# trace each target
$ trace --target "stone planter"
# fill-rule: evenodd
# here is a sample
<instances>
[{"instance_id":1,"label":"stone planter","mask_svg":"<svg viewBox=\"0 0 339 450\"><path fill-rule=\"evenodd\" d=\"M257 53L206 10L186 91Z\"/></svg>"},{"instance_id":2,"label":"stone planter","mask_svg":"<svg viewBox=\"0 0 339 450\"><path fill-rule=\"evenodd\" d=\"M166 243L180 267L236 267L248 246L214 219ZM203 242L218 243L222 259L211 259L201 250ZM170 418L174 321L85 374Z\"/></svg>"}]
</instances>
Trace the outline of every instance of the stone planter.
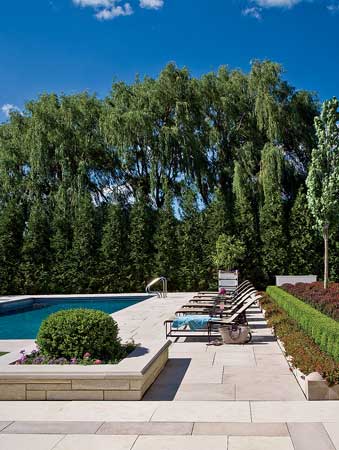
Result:
<instances>
[{"instance_id":1,"label":"stone planter","mask_svg":"<svg viewBox=\"0 0 339 450\"><path fill-rule=\"evenodd\" d=\"M126 358L116 365L95 365L91 366L65 365L1 365L0 370L0 400L141 400L144 394L155 380L164 367L168 359L168 349L171 344L170 340L161 342L149 342L137 348ZM17 355L13 355L12 363L17 359Z\"/></svg>"}]
</instances>

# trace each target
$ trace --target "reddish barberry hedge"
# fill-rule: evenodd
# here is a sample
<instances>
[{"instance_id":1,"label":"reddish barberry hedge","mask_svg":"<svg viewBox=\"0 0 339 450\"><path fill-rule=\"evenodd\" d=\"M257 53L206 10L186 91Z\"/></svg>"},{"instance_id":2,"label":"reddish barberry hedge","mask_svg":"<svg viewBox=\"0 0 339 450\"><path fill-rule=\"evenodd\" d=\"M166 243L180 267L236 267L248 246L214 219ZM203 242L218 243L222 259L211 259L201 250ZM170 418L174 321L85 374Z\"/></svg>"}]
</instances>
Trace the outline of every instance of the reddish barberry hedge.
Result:
<instances>
[{"instance_id":1,"label":"reddish barberry hedge","mask_svg":"<svg viewBox=\"0 0 339 450\"><path fill-rule=\"evenodd\" d=\"M297 283L296 285L288 284L284 284L281 288L299 299L304 301L328 316L338 321L339 321L339 283L330 283L328 289L323 289L323 283L319 282L315 282L313 283Z\"/></svg>"}]
</instances>

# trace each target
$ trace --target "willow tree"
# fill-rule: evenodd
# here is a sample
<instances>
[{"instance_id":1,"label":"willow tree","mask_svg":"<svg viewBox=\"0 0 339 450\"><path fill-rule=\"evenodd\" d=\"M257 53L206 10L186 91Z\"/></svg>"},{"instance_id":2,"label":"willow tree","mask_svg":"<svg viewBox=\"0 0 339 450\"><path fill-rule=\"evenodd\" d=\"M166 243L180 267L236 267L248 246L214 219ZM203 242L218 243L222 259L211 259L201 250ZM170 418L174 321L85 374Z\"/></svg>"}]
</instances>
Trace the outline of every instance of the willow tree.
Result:
<instances>
[{"instance_id":1,"label":"willow tree","mask_svg":"<svg viewBox=\"0 0 339 450\"><path fill-rule=\"evenodd\" d=\"M106 99L104 111L101 120L101 126L109 149L116 158L119 175L122 181L135 196L138 190L152 199L158 208L164 204L164 179L173 191L179 191L178 180L182 175L195 181L203 193L204 176L208 166L208 160L204 147L204 139L205 135L202 131L205 123L200 106L200 99L196 81L192 79L187 69L180 69L171 63L162 70L157 80L147 77L143 80L137 79L132 85L121 82L113 84L110 96Z\"/></svg>"},{"instance_id":2,"label":"willow tree","mask_svg":"<svg viewBox=\"0 0 339 450\"><path fill-rule=\"evenodd\" d=\"M312 153L312 158L306 183L308 188L307 197L309 206L315 220L318 230L322 232L324 241L324 288L326 289L328 285L329 272L328 263L328 252L329 228L339 225L339 131L338 127L339 113L338 114L339 101L335 98L324 102L320 116L315 119L315 125L318 144Z\"/></svg>"},{"instance_id":3,"label":"willow tree","mask_svg":"<svg viewBox=\"0 0 339 450\"><path fill-rule=\"evenodd\" d=\"M285 217L284 212L282 185L283 157L280 149L268 143L262 151L262 155L260 177L260 182L262 193L262 202L260 210L260 231L262 243L262 255L263 267L267 275L270 277L275 274L280 274L286 272L287 254L287 240L284 227L284 221Z\"/></svg>"}]
</instances>

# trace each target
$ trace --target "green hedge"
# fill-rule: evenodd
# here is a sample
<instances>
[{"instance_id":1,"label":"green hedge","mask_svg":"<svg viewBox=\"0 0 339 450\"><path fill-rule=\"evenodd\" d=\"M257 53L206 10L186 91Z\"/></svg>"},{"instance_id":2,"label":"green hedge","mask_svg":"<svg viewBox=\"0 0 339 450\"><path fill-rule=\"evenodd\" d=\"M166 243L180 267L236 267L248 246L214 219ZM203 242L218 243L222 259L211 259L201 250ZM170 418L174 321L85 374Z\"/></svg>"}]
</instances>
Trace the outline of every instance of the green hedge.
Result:
<instances>
[{"instance_id":1,"label":"green hedge","mask_svg":"<svg viewBox=\"0 0 339 450\"><path fill-rule=\"evenodd\" d=\"M304 331L318 344L321 349L331 355L335 360L339 361L339 323L318 311L311 306L307 304L276 286L268 286L267 291L268 295L297 322Z\"/></svg>"}]
</instances>

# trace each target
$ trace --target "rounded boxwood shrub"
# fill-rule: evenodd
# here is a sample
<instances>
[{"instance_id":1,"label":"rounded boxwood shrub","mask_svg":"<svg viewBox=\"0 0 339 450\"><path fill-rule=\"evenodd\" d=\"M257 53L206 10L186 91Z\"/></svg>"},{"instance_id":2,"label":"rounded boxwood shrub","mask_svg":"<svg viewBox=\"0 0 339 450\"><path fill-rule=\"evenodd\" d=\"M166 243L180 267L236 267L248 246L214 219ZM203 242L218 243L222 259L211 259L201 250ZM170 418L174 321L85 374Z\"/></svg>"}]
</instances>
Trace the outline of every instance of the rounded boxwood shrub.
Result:
<instances>
[{"instance_id":1,"label":"rounded boxwood shrub","mask_svg":"<svg viewBox=\"0 0 339 450\"><path fill-rule=\"evenodd\" d=\"M85 353L89 353L92 358L105 359L113 358L120 351L121 347L120 341L118 337L118 326L115 320L108 314L101 311L89 309L72 309L70 310L63 310L52 314L43 321L40 327L37 338L37 343L40 349L41 353L56 358L82 358Z\"/></svg>"}]
</instances>

